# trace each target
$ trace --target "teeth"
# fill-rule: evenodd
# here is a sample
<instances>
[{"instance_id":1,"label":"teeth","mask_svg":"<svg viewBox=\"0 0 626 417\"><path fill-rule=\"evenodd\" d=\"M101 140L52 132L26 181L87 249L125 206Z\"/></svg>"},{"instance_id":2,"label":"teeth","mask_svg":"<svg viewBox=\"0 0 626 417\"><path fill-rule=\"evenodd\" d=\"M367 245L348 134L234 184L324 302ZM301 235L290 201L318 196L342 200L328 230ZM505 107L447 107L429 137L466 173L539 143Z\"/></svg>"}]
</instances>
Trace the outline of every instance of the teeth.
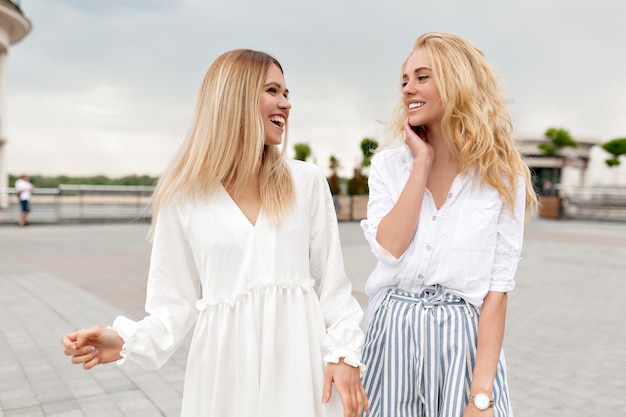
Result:
<instances>
[{"instance_id":1,"label":"teeth","mask_svg":"<svg viewBox=\"0 0 626 417\"><path fill-rule=\"evenodd\" d=\"M409 103L408 107L411 109L422 107L425 104L422 102L418 102L420 103Z\"/></svg>"},{"instance_id":2,"label":"teeth","mask_svg":"<svg viewBox=\"0 0 626 417\"><path fill-rule=\"evenodd\" d=\"M285 123L285 118L280 116L271 116L270 119L270 121L280 126L283 126Z\"/></svg>"}]
</instances>

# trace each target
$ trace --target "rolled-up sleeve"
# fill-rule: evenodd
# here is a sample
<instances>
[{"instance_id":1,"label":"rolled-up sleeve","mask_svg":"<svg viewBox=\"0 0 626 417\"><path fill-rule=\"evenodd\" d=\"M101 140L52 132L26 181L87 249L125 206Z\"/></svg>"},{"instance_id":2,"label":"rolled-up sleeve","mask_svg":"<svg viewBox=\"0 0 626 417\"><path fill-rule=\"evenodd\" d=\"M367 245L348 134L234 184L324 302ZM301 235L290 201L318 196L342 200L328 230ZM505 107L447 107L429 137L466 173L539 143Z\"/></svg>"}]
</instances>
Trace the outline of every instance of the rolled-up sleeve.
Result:
<instances>
[{"instance_id":1,"label":"rolled-up sleeve","mask_svg":"<svg viewBox=\"0 0 626 417\"><path fill-rule=\"evenodd\" d=\"M392 265L398 264L404 254L398 259L378 243L377 238L377 233L378 227L383 218L389 213L396 203L398 196L394 196L391 191L395 188L389 183L394 180L389 174L387 168L390 162L388 156L384 154L376 154L372 160L368 181L369 191L369 197L367 209L367 218L362 220L360 224L364 232L365 237L369 244L372 252L379 261ZM395 168L403 168L403 163Z\"/></svg>"},{"instance_id":2,"label":"rolled-up sleeve","mask_svg":"<svg viewBox=\"0 0 626 417\"><path fill-rule=\"evenodd\" d=\"M523 178L519 178L516 190L516 201L513 212L505 205L503 205L498 219L496 246L489 291L508 292L515 288L515 276L519 261L521 256L525 218L526 190L526 185Z\"/></svg>"},{"instance_id":3,"label":"rolled-up sleeve","mask_svg":"<svg viewBox=\"0 0 626 417\"><path fill-rule=\"evenodd\" d=\"M148 315L140 321L135 321L123 316L117 317L112 326L124 340L124 346L121 353L122 357L117 363L121 365L146 369L155 369L161 367L180 345L184 337L194 325L197 318L196 302L200 296L200 280L186 234L185 227L188 214L181 206L170 204L159 213L154 236L147 287L146 310Z\"/></svg>"}]
</instances>

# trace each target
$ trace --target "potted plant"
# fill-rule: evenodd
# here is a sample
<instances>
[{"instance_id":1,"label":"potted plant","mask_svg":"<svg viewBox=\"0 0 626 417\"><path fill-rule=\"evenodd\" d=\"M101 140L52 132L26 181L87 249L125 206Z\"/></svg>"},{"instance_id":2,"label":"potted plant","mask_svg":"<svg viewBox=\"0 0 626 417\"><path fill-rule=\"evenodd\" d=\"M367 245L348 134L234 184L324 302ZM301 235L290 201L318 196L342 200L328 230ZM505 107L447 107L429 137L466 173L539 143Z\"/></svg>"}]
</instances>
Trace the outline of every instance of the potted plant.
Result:
<instances>
[{"instance_id":1,"label":"potted plant","mask_svg":"<svg viewBox=\"0 0 626 417\"><path fill-rule=\"evenodd\" d=\"M351 195L352 205L352 219L357 220L364 219L367 214L367 206L369 189L368 186L368 177L364 172L364 168L368 168L371 164L371 159L378 146L378 142L372 138L365 137L361 142L360 146L362 153L362 161L360 165L354 169L353 177L348 182L348 194Z\"/></svg>"},{"instance_id":2,"label":"potted plant","mask_svg":"<svg viewBox=\"0 0 626 417\"><path fill-rule=\"evenodd\" d=\"M540 197L539 217L548 218L560 218L562 211L562 200L558 193L558 189L554 187L560 182L561 176L561 167L553 168L549 179L544 177L543 185L539 191ZM569 147L578 148L578 142L574 140L568 130L561 128L552 127L547 129L544 135L547 141L538 145L538 147L545 155L563 159L564 157L561 152L563 148Z\"/></svg>"}]
</instances>

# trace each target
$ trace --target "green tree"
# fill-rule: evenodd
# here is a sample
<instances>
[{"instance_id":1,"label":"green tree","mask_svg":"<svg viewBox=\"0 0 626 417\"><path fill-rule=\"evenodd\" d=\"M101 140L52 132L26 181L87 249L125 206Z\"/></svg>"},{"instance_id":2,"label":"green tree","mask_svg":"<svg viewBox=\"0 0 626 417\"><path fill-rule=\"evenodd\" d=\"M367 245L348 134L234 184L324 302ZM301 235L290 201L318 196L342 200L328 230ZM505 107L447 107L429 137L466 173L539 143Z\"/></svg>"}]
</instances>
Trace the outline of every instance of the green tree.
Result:
<instances>
[{"instance_id":1,"label":"green tree","mask_svg":"<svg viewBox=\"0 0 626 417\"><path fill-rule=\"evenodd\" d=\"M626 138L617 138L609 141L601 145L602 149L612 154L613 157L605 160L605 163L610 167L620 165L619 157L622 155L626 155Z\"/></svg>"},{"instance_id":2,"label":"green tree","mask_svg":"<svg viewBox=\"0 0 626 417\"><path fill-rule=\"evenodd\" d=\"M57 188L60 184L75 185L133 185L152 186L156 184L159 178L146 175L133 175L116 178L110 178L104 175L99 175L83 177L71 177L66 175L52 176L49 177L37 174L30 175L30 182L37 188ZM19 176L11 174L9 174L9 184L13 185Z\"/></svg>"},{"instance_id":3,"label":"green tree","mask_svg":"<svg viewBox=\"0 0 626 417\"><path fill-rule=\"evenodd\" d=\"M294 158L298 160L304 161L308 160L307 159L311 154L311 147L306 143L295 143L294 146L295 156Z\"/></svg>"},{"instance_id":4,"label":"green tree","mask_svg":"<svg viewBox=\"0 0 626 417\"><path fill-rule=\"evenodd\" d=\"M353 178L349 179L347 183L347 191L349 195L365 195L369 193L368 181L368 177L362 174L361 170L359 168L355 168L354 171Z\"/></svg>"},{"instance_id":5,"label":"green tree","mask_svg":"<svg viewBox=\"0 0 626 417\"><path fill-rule=\"evenodd\" d=\"M538 145L538 148L542 150L547 156L557 156L562 148L569 147L578 147L578 142L574 140L568 130L561 128L556 128L552 127L547 129L544 135L548 141L547 143L542 143Z\"/></svg>"},{"instance_id":6,"label":"green tree","mask_svg":"<svg viewBox=\"0 0 626 417\"><path fill-rule=\"evenodd\" d=\"M361 142L360 146L363 156L362 167L369 167L371 164L371 159L374 155L374 151L378 148L378 143L374 138L365 137Z\"/></svg>"},{"instance_id":7,"label":"green tree","mask_svg":"<svg viewBox=\"0 0 626 417\"><path fill-rule=\"evenodd\" d=\"M338 159L332 154L329 159L329 167L331 170L331 175L328 179L330 190L333 195L339 195L341 192L341 186L340 179L338 175L338 170L340 167L340 163Z\"/></svg>"},{"instance_id":8,"label":"green tree","mask_svg":"<svg viewBox=\"0 0 626 417\"><path fill-rule=\"evenodd\" d=\"M563 128L558 128L552 127L547 129L544 135L547 140L547 142L539 144L538 148L544 152L548 156L563 158L561 151L564 148L569 147L578 148L578 142L574 140L569 131ZM552 168L551 177L552 182L556 184L560 181L560 168Z\"/></svg>"}]
</instances>

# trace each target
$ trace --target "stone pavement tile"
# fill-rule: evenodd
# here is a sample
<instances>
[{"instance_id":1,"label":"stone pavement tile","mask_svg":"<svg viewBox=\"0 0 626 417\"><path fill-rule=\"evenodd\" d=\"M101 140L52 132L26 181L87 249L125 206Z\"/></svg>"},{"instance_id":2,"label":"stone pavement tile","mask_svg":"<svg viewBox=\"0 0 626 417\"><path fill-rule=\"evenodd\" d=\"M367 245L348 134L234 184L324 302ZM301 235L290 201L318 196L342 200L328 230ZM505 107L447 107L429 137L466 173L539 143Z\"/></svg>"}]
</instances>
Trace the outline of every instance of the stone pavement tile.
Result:
<instances>
[{"instance_id":1,"label":"stone pavement tile","mask_svg":"<svg viewBox=\"0 0 626 417\"><path fill-rule=\"evenodd\" d=\"M132 378L136 381L141 381L141 390L146 397L162 411L167 410L174 412L180 413L180 407L181 393L172 390L172 386L162 379L151 377L153 378L146 379L142 378L138 379Z\"/></svg>"},{"instance_id":2,"label":"stone pavement tile","mask_svg":"<svg viewBox=\"0 0 626 417\"><path fill-rule=\"evenodd\" d=\"M45 415L39 406L34 406L26 408L12 410L8 410L4 412L4 417L46 417Z\"/></svg>"},{"instance_id":3,"label":"stone pavement tile","mask_svg":"<svg viewBox=\"0 0 626 417\"><path fill-rule=\"evenodd\" d=\"M88 371L91 375L98 383L105 393L109 394L124 391L128 391L136 389L137 387L119 368L117 365L110 365L100 366L93 369L94 372Z\"/></svg>"},{"instance_id":4,"label":"stone pavement tile","mask_svg":"<svg viewBox=\"0 0 626 417\"><path fill-rule=\"evenodd\" d=\"M561 229L548 230L549 224L539 233L535 229L528 233L517 276L517 288L510 294L505 343L513 407L516 417L566 417L621 416L626 405L624 378L619 370L626 370L626 336L623 320L626 315L626 305L623 301L626 284L624 272L626 267L626 225L614 225L609 229L603 224L573 224L561 223Z\"/></svg>"},{"instance_id":5,"label":"stone pavement tile","mask_svg":"<svg viewBox=\"0 0 626 417\"><path fill-rule=\"evenodd\" d=\"M626 367L626 334L623 322L626 313L624 272L626 268L626 224L550 221L538 220L529 224L517 277L517 288L510 294L505 343L512 402L516 417L598 417L626 415L626 379L621 375ZM6 258L33 247L37 242L46 244L39 251L50 257L69 249L67 260L74 251L91 252L90 259L119 242L134 251L134 240L143 239L144 232L133 225L127 227L55 227L27 230L29 241L14 242L20 235L16 235L6 249L0 240L0 394L5 387L18 388L17 401L23 401L23 408L5 409L0 395L0 417L49 416L124 416L128 415L179 416L188 340L160 371L129 371L110 365L87 371L72 365L62 353L60 338L62 334L97 323L108 325L120 312L120 305L113 306L98 296L78 287L81 283L61 279L45 267L45 262L19 263ZM360 291L374 263L357 224L340 224L346 269L353 281L354 291ZM91 247L85 231L98 237L96 247ZM68 248L59 248L59 235L68 242ZM56 376L59 385L55 386L49 381ZM121 259L122 263L133 261L128 256ZM29 398L41 403L29 406Z\"/></svg>"},{"instance_id":6,"label":"stone pavement tile","mask_svg":"<svg viewBox=\"0 0 626 417\"><path fill-rule=\"evenodd\" d=\"M97 323L107 324L122 312L92 295L51 275L27 266L11 267L5 262L0 263L0 353L4 353L0 360L0 369L4 371L0 375L0 409L4 416L50 415L121 416L174 416L180 413L180 406L185 358L178 357L168 369L174 374L160 376L159 371L144 371L140 373L122 370L115 365L101 366L89 371L71 364L69 358L62 354L61 336L68 332ZM140 385L134 379L141 381L142 374L144 382L150 381L147 394L143 393ZM181 349L183 356L187 350ZM157 401L163 409L156 406Z\"/></svg>"},{"instance_id":7,"label":"stone pavement tile","mask_svg":"<svg viewBox=\"0 0 626 417\"><path fill-rule=\"evenodd\" d=\"M78 404L75 400L66 400L64 401L48 402L43 404L42 407L44 414L48 417L85 417L85 414L81 410Z\"/></svg>"},{"instance_id":8,"label":"stone pavement tile","mask_svg":"<svg viewBox=\"0 0 626 417\"><path fill-rule=\"evenodd\" d=\"M85 416L94 417L124 417L124 415L117 407L113 400L108 395L99 395L101 396L79 398L75 399Z\"/></svg>"},{"instance_id":9,"label":"stone pavement tile","mask_svg":"<svg viewBox=\"0 0 626 417\"><path fill-rule=\"evenodd\" d=\"M150 400L146 397L142 391L138 390L124 390L109 394L110 398L120 410L124 416L135 417L152 417L161 413Z\"/></svg>"},{"instance_id":10,"label":"stone pavement tile","mask_svg":"<svg viewBox=\"0 0 626 417\"><path fill-rule=\"evenodd\" d=\"M31 392L28 388L18 387L17 388L4 390L0 396L0 400L2 407L7 413L12 411L35 408L39 408L39 402L33 392Z\"/></svg>"}]
</instances>

